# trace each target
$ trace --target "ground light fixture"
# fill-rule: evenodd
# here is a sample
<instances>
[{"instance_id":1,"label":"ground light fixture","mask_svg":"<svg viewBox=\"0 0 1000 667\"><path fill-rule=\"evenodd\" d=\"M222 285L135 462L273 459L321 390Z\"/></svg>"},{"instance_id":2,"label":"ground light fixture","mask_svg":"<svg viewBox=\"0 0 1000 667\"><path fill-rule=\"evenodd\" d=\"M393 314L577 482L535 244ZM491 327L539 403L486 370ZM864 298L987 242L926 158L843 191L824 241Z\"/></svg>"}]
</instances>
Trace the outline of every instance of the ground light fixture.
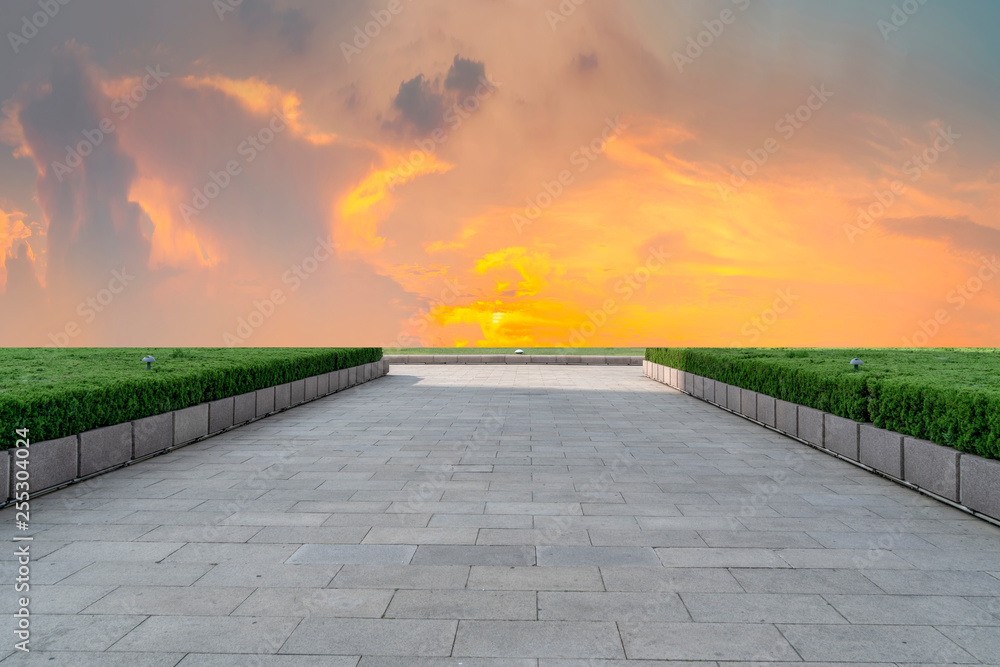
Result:
<instances>
[{"instance_id":1,"label":"ground light fixture","mask_svg":"<svg viewBox=\"0 0 1000 667\"><path fill-rule=\"evenodd\" d=\"M144 357L143 357L142 361L146 363L147 367L147 370L151 370L151 365L154 361L155 363L155 359L152 355L148 355Z\"/></svg>"},{"instance_id":2,"label":"ground light fixture","mask_svg":"<svg viewBox=\"0 0 1000 667\"><path fill-rule=\"evenodd\" d=\"M861 359L857 358L853 358L850 362L850 363L855 371L859 370L859 367L864 363Z\"/></svg>"},{"instance_id":3,"label":"ground light fixture","mask_svg":"<svg viewBox=\"0 0 1000 667\"><path fill-rule=\"evenodd\" d=\"M523 354L523 350L521 349L517 349L516 351L515 349L515 354Z\"/></svg>"}]
</instances>

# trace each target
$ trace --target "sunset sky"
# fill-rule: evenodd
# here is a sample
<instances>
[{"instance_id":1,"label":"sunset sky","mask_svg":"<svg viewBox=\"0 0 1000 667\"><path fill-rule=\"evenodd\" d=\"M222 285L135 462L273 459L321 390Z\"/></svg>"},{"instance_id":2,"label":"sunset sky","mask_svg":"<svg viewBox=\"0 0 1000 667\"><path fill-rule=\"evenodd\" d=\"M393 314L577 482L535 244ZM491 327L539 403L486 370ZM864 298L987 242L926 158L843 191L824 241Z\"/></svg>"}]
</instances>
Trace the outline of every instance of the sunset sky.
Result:
<instances>
[{"instance_id":1,"label":"sunset sky","mask_svg":"<svg viewBox=\"0 0 1000 667\"><path fill-rule=\"evenodd\" d=\"M379 0L352 3L293 0L5 0L0 11L0 345L151 346L640 346L644 345L763 346L1000 346L1000 3L995 0Z\"/></svg>"}]
</instances>

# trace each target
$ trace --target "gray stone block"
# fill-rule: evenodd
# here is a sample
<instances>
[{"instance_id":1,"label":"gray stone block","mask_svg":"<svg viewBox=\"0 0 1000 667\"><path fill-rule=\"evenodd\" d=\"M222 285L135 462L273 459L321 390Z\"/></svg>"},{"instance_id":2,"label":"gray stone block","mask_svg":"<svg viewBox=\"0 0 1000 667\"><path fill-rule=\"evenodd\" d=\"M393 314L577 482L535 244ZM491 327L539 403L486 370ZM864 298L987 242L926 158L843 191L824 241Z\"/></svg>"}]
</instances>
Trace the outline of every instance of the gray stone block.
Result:
<instances>
[{"instance_id":1,"label":"gray stone block","mask_svg":"<svg viewBox=\"0 0 1000 667\"><path fill-rule=\"evenodd\" d=\"M792 436L797 436L798 432L798 420L797 405L780 399L775 399L775 418L776 428L780 431Z\"/></svg>"},{"instance_id":2,"label":"gray stone block","mask_svg":"<svg viewBox=\"0 0 1000 667\"><path fill-rule=\"evenodd\" d=\"M565 359L565 363L570 364L581 364L581 355L567 355L563 358Z\"/></svg>"},{"instance_id":3,"label":"gray stone block","mask_svg":"<svg viewBox=\"0 0 1000 667\"><path fill-rule=\"evenodd\" d=\"M85 476L126 462L132 458L132 422L124 423L87 431L80 434L79 464L78 476Z\"/></svg>"},{"instance_id":4,"label":"gray stone block","mask_svg":"<svg viewBox=\"0 0 1000 667\"><path fill-rule=\"evenodd\" d=\"M859 461L859 432L860 422L827 413L823 413L824 426L823 441L823 447L855 461Z\"/></svg>"},{"instance_id":5,"label":"gray stone block","mask_svg":"<svg viewBox=\"0 0 1000 667\"><path fill-rule=\"evenodd\" d=\"M677 369L671 367L667 367L667 383L672 387L677 388Z\"/></svg>"},{"instance_id":6,"label":"gray stone block","mask_svg":"<svg viewBox=\"0 0 1000 667\"><path fill-rule=\"evenodd\" d=\"M45 489L71 481L76 478L78 467L78 436L74 435L67 437L30 444L30 457L28 467L30 475L30 489L32 496ZM15 490L16 472L21 469L13 464L10 468L10 489Z\"/></svg>"},{"instance_id":7,"label":"gray stone block","mask_svg":"<svg viewBox=\"0 0 1000 667\"><path fill-rule=\"evenodd\" d=\"M174 412L174 445L181 445L207 435L209 431L209 411L207 402Z\"/></svg>"},{"instance_id":8,"label":"gray stone block","mask_svg":"<svg viewBox=\"0 0 1000 667\"><path fill-rule=\"evenodd\" d=\"M282 410L291 406L291 384L289 383L274 386L274 410Z\"/></svg>"},{"instance_id":9,"label":"gray stone block","mask_svg":"<svg viewBox=\"0 0 1000 667\"><path fill-rule=\"evenodd\" d=\"M0 452L0 499L11 499L10 486L10 474L11 462L14 450Z\"/></svg>"},{"instance_id":10,"label":"gray stone block","mask_svg":"<svg viewBox=\"0 0 1000 667\"><path fill-rule=\"evenodd\" d=\"M714 402L721 407L726 407L727 405L728 385L720 381L714 381L715 387L715 395Z\"/></svg>"},{"instance_id":11,"label":"gray stone block","mask_svg":"<svg viewBox=\"0 0 1000 667\"><path fill-rule=\"evenodd\" d=\"M751 419L757 419L757 400L758 394L750 390L744 389L741 388L740 413Z\"/></svg>"},{"instance_id":12,"label":"gray stone block","mask_svg":"<svg viewBox=\"0 0 1000 667\"><path fill-rule=\"evenodd\" d=\"M349 385L349 369L342 369L337 372L337 390L340 391L346 389Z\"/></svg>"},{"instance_id":13,"label":"gray stone block","mask_svg":"<svg viewBox=\"0 0 1000 667\"><path fill-rule=\"evenodd\" d=\"M318 395L318 380L316 376L311 376L304 379L304 383L305 391L304 400L309 401L315 399Z\"/></svg>"},{"instance_id":14,"label":"gray stone block","mask_svg":"<svg viewBox=\"0 0 1000 667\"><path fill-rule=\"evenodd\" d=\"M234 424L242 424L254 419L256 406L256 392L249 392L234 397Z\"/></svg>"},{"instance_id":15,"label":"gray stone block","mask_svg":"<svg viewBox=\"0 0 1000 667\"><path fill-rule=\"evenodd\" d=\"M726 407L730 410L736 412L740 412L741 408L741 388L731 385L726 385L727 390L726 397Z\"/></svg>"},{"instance_id":16,"label":"gray stone block","mask_svg":"<svg viewBox=\"0 0 1000 667\"><path fill-rule=\"evenodd\" d=\"M588 365L606 365L606 357L602 355L581 355L581 363Z\"/></svg>"},{"instance_id":17,"label":"gray stone block","mask_svg":"<svg viewBox=\"0 0 1000 667\"><path fill-rule=\"evenodd\" d=\"M275 387L268 387L256 391L256 416L261 417L274 411L275 407Z\"/></svg>"},{"instance_id":18,"label":"gray stone block","mask_svg":"<svg viewBox=\"0 0 1000 667\"><path fill-rule=\"evenodd\" d=\"M823 431L824 425L823 412L815 409L803 406L798 406L798 437L809 443L820 447L824 446Z\"/></svg>"},{"instance_id":19,"label":"gray stone block","mask_svg":"<svg viewBox=\"0 0 1000 667\"><path fill-rule=\"evenodd\" d=\"M136 420L133 423L133 458L139 458L156 452L165 450L173 445L174 416L173 411Z\"/></svg>"},{"instance_id":20,"label":"gray stone block","mask_svg":"<svg viewBox=\"0 0 1000 667\"><path fill-rule=\"evenodd\" d=\"M649 377L650 375L650 362L645 360L643 362L643 373L645 377Z\"/></svg>"},{"instance_id":21,"label":"gray stone block","mask_svg":"<svg viewBox=\"0 0 1000 667\"><path fill-rule=\"evenodd\" d=\"M624 366L631 365L631 358L626 356L607 356L605 357L607 365L613 365Z\"/></svg>"},{"instance_id":22,"label":"gray stone block","mask_svg":"<svg viewBox=\"0 0 1000 667\"><path fill-rule=\"evenodd\" d=\"M677 388L686 393L692 393L692 386L689 384L691 375L684 371L678 369L677 374Z\"/></svg>"},{"instance_id":23,"label":"gray stone block","mask_svg":"<svg viewBox=\"0 0 1000 667\"><path fill-rule=\"evenodd\" d=\"M961 503L969 508L993 518L1000 519L1000 461L987 459L971 454L963 453L960 458Z\"/></svg>"},{"instance_id":24,"label":"gray stone block","mask_svg":"<svg viewBox=\"0 0 1000 667\"><path fill-rule=\"evenodd\" d=\"M364 381L367 382L373 379L373 363L366 363L363 367L364 377ZM456 354L456 364L459 357Z\"/></svg>"},{"instance_id":25,"label":"gray stone block","mask_svg":"<svg viewBox=\"0 0 1000 667\"><path fill-rule=\"evenodd\" d=\"M387 375L390 371L390 367L391 367L389 360L387 358L383 358L382 362L383 364L383 375Z\"/></svg>"},{"instance_id":26,"label":"gray stone block","mask_svg":"<svg viewBox=\"0 0 1000 667\"><path fill-rule=\"evenodd\" d=\"M329 392L329 373L324 373L316 376L317 392L317 396L326 396Z\"/></svg>"},{"instance_id":27,"label":"gray stone block","mask_svg":"<svg viewBox=\"0 0 1000 667\"><path fill-rule=\"evenodd\" d=\"M756 420L772 428L776 427L776 399L772 397L757 392L756 399Z\"/></svg>"},{"instance_id":28,"label":"gray stone block","mask_svg":"<svg viewBox=\"0 0 1000 667\"><path fill-rule=\"evenodd\" d=\"M357 367L352 367L348 369L348 387L353 387L358 383L357 378Z\"/></svg>"},{"instance_id":29,"label":"gray stone block","mask_svg":"<svg viewBox=\"0 0 1000 667\"><path fill-rule=\"evenodd\" d=\"M903 479L902 457L903 453L903 438L901 434L883 429L877 428L870 424L862 424L860 428L859 450L860 462L875 469L898 478Z\"/></svg>"},{"instance_id":30,"label":"gray stone block","mask_svg":"<svg viewBox=\"0 0 1000 667\"><path fill-rule=\"evenodd\" d=\"M433 355L431 363L438 364L456 364L460 362L458 355Z\"/></svg>"},{"instance_id":31,"label":"gray stone block","mask_svg":"<svg viewBox=\"0 0 1000 667\"><path fill-rule=\"evenodd\" d=\"M959 461L962 453L952 448L942 446L932 442L906 436L903 442L903 480L953 501L960 502L961 479Z\"/></svg>"},{"instance_id":32,"label":"gray stone block","mask_svg":"<svg viewBox=\"0 0 1000 667\"><path fill-rule=\"evenodd\" d=\"M234 425L234 410L235 406L233 397L226 398L209 402L209 433L216 433L231 427Z\"/></svg>"},{"instance_id":33,"label":"gray stone block","mask_svg":"<svg viewBox=\"0 0 1000 667\"><path fill-rule=\"evenodd\" d=\"M301 404L304 400L305 391L304 384L304 380L298 380L290 382L290 405L295 406Z\"/></svg>"},{"instance_id":34,"label":"gray stone block","mask_svg":"<svg viewBox=\"0 0 1000 667\"><path fill-rule=\"evenodd\" d=\"M433 363L433 355L408 355L408 363L412 364L425 363Z\"/></svg>"}]
</instances>

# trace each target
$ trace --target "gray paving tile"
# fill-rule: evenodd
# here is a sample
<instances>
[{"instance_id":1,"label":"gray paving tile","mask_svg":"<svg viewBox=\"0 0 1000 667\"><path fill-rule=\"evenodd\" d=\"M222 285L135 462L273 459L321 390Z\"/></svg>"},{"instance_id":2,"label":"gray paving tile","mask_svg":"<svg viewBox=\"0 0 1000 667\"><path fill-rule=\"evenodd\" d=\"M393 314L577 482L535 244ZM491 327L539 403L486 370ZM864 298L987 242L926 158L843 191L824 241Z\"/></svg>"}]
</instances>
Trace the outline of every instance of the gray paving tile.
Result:
<instances>
[{"instance_id":1,"label":"gray paving tile","mask_svg":"<svg viewBox=\"0 0 1000 667\"><path fill-rule=\"evenodd\" d=\"M299 618L262 617L196 616L152 616L113 645L109 650L133 652L140 651L218 653L242 654L273 653L278 650L300 622Z\"/></svg>"},{"instance_id":2,"label":"gray paving tile","mask_svg":"<svg viewBox=\"0 0 1000 667\"><path fill-rule=\"evenodd\" d=\"M292 617L331 617L378 618L382 616L393 596L393 591L368 589L274 588L259 588L231 613L235 616L267 616L272 615Z\"/></svg>"},{"instance_id":3,"label":"gray paving tile","mask_svg":"<svg viewBox=\"0 0 1000 667\"><path fill-rule=\"evenodd\" d=\"M380 588L445 589L464 588L469 578L470 566L465 566L344 565L330 585L336 588Z\"/></svg>"},{"instance_id":4,"label":"gray paving tile","mask_svg":"<svg viewBox=\"0 0 1000 667\"><path fill-rule=\"evenodd\" d=\"M223 588L164 586L122 586L88 606L82 613L93 614L104 614L206 616L225 616L229 614L254 591L250 588Z\"/></svg>"},{"instance_id":5,"label":"gray paving tile","mask_svg":"<svg viewBox=\"0 0 1000 667\"><path fill-rule=\"evenodd\" d=\"M32 614L31 619L31 650L40 652L55 651L103 651L107 649L141 623L145 621L147 617L136 615L92 615L80 614L54 615ZM157 650L151 647L146 647L142 650Z\"/></svg>"},{"instance_id":6,"label":"gray paving tile","mask_svg":"<svg viewBox=\"0 0 1000 667\"><path fill-rule=\"evenodd\" d=\"M368 544L352 545L326 544L303 544L287 560L287 564L399 564L404 565L410 561L417 547L412 545L372 545Z\"/></svg>"},{"instance_id":7,"label":"gray paving tile","mask_svg":"<svg viewBox=\"0 0 1000 667\"><path fill-rule=\"evenodd\" d=\"M197 563L159 563L119 562L113 563L97 562L83 568L59 582L60 584L83 585L139 585L188 586L204 576L213 566Z\"/></svg>"},{"instance_id":8,"label":"gray paving tile","mask_svg":"<svg viewBox=\"0 0 1000 667\"><path fill-rule=\"evenodd\" d=\"M227 561L210 567L209 571L195 582L195 586L222 587L325 587L339 571L341 566L333 564L294 564Z\"/></svg>"},{"instance_id":9,"label":"gray paving tile","mask_svg":"<svg viewBox=\"0 0 1000 667\"><path fill-rule=\"evenodd\" d=\"M550 592L540 591L538 595L538 616L539 620L576 621L611 621L632 623L641 622L680 622L690 620L690 616L676 593L588 592Z\"/></svg>"},{"instance_id":10,"label":"gray paving tile","mask_svg":"<svg viewBox=\"0 0 1000 667\"><path fill-rule=\"evenodd\" d=\"M541 567L561 566L568 567L606 566L611 567L655 567L661 565L660 561L652 547L597 547L575 546L537 546L536 551L537 564Z\"/></svg>"},{"instance_id":11,"label":"gray paving tile","mask_svg":"<svg viewBox=\"0 0 1000 667\"><path fill-rule=\"evenodd\" d=\"M885 662L908 663L976 663L976 659L936 629L927 626L825 625L780 625L783 635L807 662Z\"/></svg>"},{"instance_id":12,"label":"gray paving tile","mask_svg":"<svg viewBox=\"0 0 1000 667\"><path fill-rule=\"evenodd\" d=\"M682 593L681 597L693 620L700 623L816 623L835 624L847 622L829 602L819 595L777 594L730 594Z\"/></svg>"},{"instance_id":13,"label":"gray paving tile","mask_svg":"<svg viewBox=\"0 0 1000 667\"><path fill-rule=\"evenodd\" d=\"M175 667L184 656L183 653L164 653L144 652L112 654L107 652L53 651L32 650L28 653L18 651L0 662L5 665L46 665L52 667Z\"/></svg>"},{"instance_id":14,"label":"gray paving tile","mask_svg":"<svg viewBox=\"0 0 1000 667\"><path fill-rule=\"evenodd\" d=\"M938 626L953 625L1000 626L1000 617L995 616L962 597L938 595L824 595L825 599L845 618L853 624L878 625L933 625Z\"/></svg>"},{"instance_id":15,"label":"gray paving tile","mask_svg":"<svg viewBox=\"0 0 1000 667\"><path fill-rule=\"evenodd\" d=\"M932 571L869 570L864 572L865 576L887 593L894 595L980 595L1000 596L1000 580L982 572Z\"/></svg>"},{"instance_id":16,"label":"gray paving tile","mask_svg":"<svg viewBox=\"0 0 1000 667\"><path fill-rule=\"evenodd\" d=\"M461 619L480 620L535 620L537 616L536 593L527 591L429 590L398 590L394 595L385 616L391 618Z\"/></svg>"},{"instance_id":17,"label":"gray paving tile","mask_svg":"<svg viewBox=\"0 0 1000 667\"><path fill-rule=\"evenodd\" d=\"M993 627L964 627L940 627L939 630L956 644L985 664L1000 664L1000 634Z\"/></svg>"},{"instance_id":18,"label":"gray paving tile","mask_svg":"<svg viewBox=\"0 0 1000 667\"><path fill-rule=\"evenodd\" d=\"M460 621L453 653L456 657L480 657L505 658L538 657L625 658L617 628L614 623L590 622L518 621Z\"/></svg>"},{"instance_id":19,"label":"gray paving tile","mask_svg":"<svg viewBox=\"0 0 1000 667\"><path fill-rule=\"evenodd\" d=\"M842 594L876 594L884 592L860 573L855 571L831 569L731 569L731 573L747 592L758 593L790 593L813 594L835 593Z\"/></svg>"},{"instance_id":20,"label":"gray paving tile","mask_svg":"<svg viewBox=\"0 0 1000 667\"><path fill-rule=\"evenodd\" d=\"M767 624L737 624L715 623L705 624L639 623L622 628L622 640L629 660L687 660L798 661L799 657L775 626Z\"/></svg>"},{"instance_id":21,"label":"gray paving tile","mask_svg":"<svg viewBox=\"0 0 1000 667\"><path fill-rule=\"evenodd\" d=\"M48 585L30 584L30 610L32 614L76 614L114 590L115 586L57 585Z\"/></svg>"},{"instance_id":22,"label":"gray paving tile","mask_svg":"<svg viewBox=\"0 0 1000 667\"><path fill-rule=\"evenodd\" d=\"M472 566L468 581L468 588L486 590L527 590L584 591L605 590L600 571L595 567L516 567Z\"/></svg>"},{"instance_id":23,"label":"gray paving tile","mask_svg":"<svg viewBox=\"0 0 1000 667\"><path fill-rule=\"evenodd\" d=\"M366 656L358 663L358 667L537 667L537 661L533 659L515 659L505 658L501 659L479 658L431 658Z\"/></svg>"},{"instance_id":24,"label":"gray paving tile","mask_svg":"<svg viewBox=\"0 0 1000 667\"><path fill-rule=\"evenodd\" d=\"M281 648L281 654L332 655L429 656L447 656L451 654L457 625L456 621L404 619L350 619L306 618L295 630Z\"/></svg>"},{"instance_id":25,"label":"gray paving tile","mask_svg":"<svg viewBox=\"0 0 1000 667\"><path fill-rule=\"evenodd\" d=\"M651 592L696 592L743 593L744 589L728 570L720 568L624 568L602 567L601 572L604 584L609 591Z\"/></svg>"},{"instance_id":26,"label":"gray paving tile","mask_svg":"<svg viewBox=\"0 0 1000 667\"><path fill-rule=\"evenodd\" d=\"M417 549L410 563L415 565L483 565L529 566L536 564L535 548L530 546L429 546L421 545Z\"/></svg>"},{"instance_id":27,"label":"gray paving tile","mask_svg":"<svg viewBox=\"0 0 1000 667\"><path fill-rule=\"evenodd\" d=\"M208 654L202 653L188 653L176 667L247 667L251 665L255 667L356 667L358 660L358 656L293 656L269 655L255 655L251 657L245 655Z\"/></svg>"}]
</instances>

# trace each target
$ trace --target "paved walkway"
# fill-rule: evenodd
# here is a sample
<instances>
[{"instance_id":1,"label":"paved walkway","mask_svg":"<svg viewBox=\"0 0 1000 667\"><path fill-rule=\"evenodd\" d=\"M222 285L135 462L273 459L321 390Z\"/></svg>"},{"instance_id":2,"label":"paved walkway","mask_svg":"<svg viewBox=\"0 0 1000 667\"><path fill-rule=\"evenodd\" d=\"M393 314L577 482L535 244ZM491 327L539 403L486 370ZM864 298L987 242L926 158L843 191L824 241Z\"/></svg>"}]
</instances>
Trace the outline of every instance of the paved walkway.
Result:
<instances>
[{"instance_id":1,"label":"paved walkway","mask_svg":"<svg viewBox=\"0 0 1000 667\"><path fill-rule=\"evenodd\" d=\"M648 661L883 663L1000 663L1000 529L642 377L634 367L399 366L384 378L32 502L31 655L14 654L3 663L87 666L352 666L490 665L556 667L666 664ZM15 609L12 509L2 512L5 605Z\"/></svg>"}]
</instances>

